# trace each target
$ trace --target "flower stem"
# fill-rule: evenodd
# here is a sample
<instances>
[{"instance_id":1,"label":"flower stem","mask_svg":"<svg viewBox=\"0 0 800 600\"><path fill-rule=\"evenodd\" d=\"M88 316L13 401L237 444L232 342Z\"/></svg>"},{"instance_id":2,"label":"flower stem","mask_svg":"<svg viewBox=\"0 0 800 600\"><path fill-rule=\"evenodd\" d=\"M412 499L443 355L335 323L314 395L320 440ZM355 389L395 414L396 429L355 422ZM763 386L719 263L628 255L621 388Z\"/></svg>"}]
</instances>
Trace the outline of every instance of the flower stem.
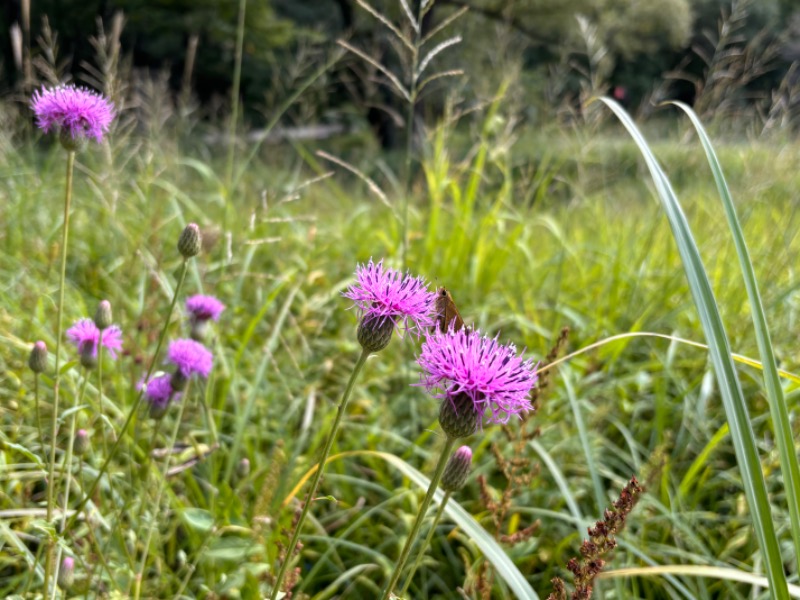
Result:
<instances>
[{"instance_id":1,"label":"flower stem","mask_svg":"<svg viewBox=\"0 0 800 600\"><path fill-rule=\"evenodd\" d=\"M141 561L135 576L134 600L139 600L142 584L142 580L146 565L153 533L158 522L157 517L159 511L161 499L164 490L172 454L171 451L175 446L183 416L185 407L188 402L189 394L189 389L188 387L182 399L180 408L172 434L166 450L164 463L159 482L155 502L153 506L155 513L152 517L144 547Z\"/></svg>"},{"instance_id":2,"label":"flower stem","mask_svg":"<svg viewBox=\"0 0 800 600\"><path fill-rule=\"evenodd\" d=\"M446 465L457 439L448 437L446 442L443 448L433 476L424 499L420 507L415 521L387 586L384 590L381 600L387 600L391 597L392 592L398 581L409 556L411 549L418 534L428 508L432 500L446 466Z\"/></svg>"},{"instance_id":3,"label":"flower stem","mask_svg":"<svg viewBox=\"0 0 800 600\"><path fill-rule=\"evenodd\" d=\"M102 343L103 337L103 330L100 330L97 347L98 353L97 361L98 373L98 396L99 400L98 404L101 427L101 431L103 450L104 455L108 455L107 439L104 414L103 401L103 355L102 357L103 347Z\"/></svg>"},{"instance_id":4,"label":"flower stem","mask_svg":"<svg viewBox=\"0 0 800 600\"><path fill-rule=\"evenodd\" d=\"M61 249L61 261L59 287L59 299L57 307L56 343L55 356L54 394L51 429L51 443L50 447L46 519L48 523L52 522L56 487L55 476L56 446L58 430L58 414L60 371L60 350L62 334L64 297L65 293L67 252L69 228L69 215L71 202L75 152L69 150L67 158L64 209ZM44 595L46 599L53 563L54 540L51 538L48 542L48 546L45 563Z\"/></svg>"},{"instance_id":5,"label":"flower stem","mask_svg":"<svg viewBox=\"0 0 800 600\"><path fill-rule=\"evenodd\" d=\"M271 595L269 600L277 600L281 585L297 545L302 527L308 514L329 456L356 380L369 355L368 350L363 350L354 368L347 385L338 408L335 420L330 431L309 490L300 516L295 527L291 540L288 546L282 563L275 580Z\"/></svg>"},{"instance_id":6,"label":"flower stem","mask_svg":"<svg viewBox=\"0 0 800 600\"><path fill-rule=\"evenodd\" d=\"M34 373L34 387L35 409L36 422L40 443L41 452L44 454L45 443L44 432L43 432L40 414L39 380L39 373Z\"/></svg>"},{"instance_id":7,"label":"flower stem","mask_svg":"<svg viewBox=\"0 0 800 600\"><path fill-rule=\"evenodd\" d=\"M143 387L139 392L135 401L123 425L121 430L92 483L84 495L82 500L77 507L67 526L71 526L94 492L125 437L126 432L136 413L143 397L145 388ZM158 360L174 309L188 269L188 260L184 259L172 300L161 331L153 357L144 380L148 382Z\"/></svg>"},{"instance_id":8,"label":"flower stem","mask_svg":"<svg viewBox=\"0 0 800 600\"><path fill-rule=\"evenodd\" d=\"M430 545L437 526L444 512L444 510L452 494L452 491L447 491L444 496L442 501L439 506L425 540L419 549L414 563L410 569L404 584L399 594L400 597L404 597L408 588L413 580L415 574L421 564L427 549Z\"/></svg>"},{"instance_id":9,"label":"flower stem","mask_svg":"<svg viewBox=\"0 0 800 600\"><path fill-rule=\"evenodd\" d=\"M74 442L76 430L77 412L78 407L83 402L89 378L89 371L84 369L84 379L81 386L80 394L75 399L70 420L70 431L67 449L67 453L63 463L62 472L66 478L62 515L61 522L62 534L67 534L65 527L69 505L69 500L72 477L72 463L74 448ZM55 570L52 578L57 582L61 562L62 548L59 548L58 556L55 565ZM53 586L51 599L56 597L56 586Z\"/></svg>"}]
</instances>

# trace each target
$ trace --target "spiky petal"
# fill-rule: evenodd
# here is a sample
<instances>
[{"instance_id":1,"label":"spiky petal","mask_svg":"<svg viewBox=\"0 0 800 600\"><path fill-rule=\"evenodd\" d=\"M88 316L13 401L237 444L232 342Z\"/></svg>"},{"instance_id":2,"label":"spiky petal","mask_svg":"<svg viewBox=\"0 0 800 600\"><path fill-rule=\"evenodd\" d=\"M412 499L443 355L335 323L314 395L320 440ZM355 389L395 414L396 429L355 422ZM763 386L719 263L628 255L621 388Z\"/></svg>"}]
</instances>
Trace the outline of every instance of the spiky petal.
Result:
<instances>
[{"instance_id":1,"label":"spiky petal","mask_svg":"<svg viewBox=\"0 0 800 600\"><path fill-rule=\"evenodd\" d=\"M96 92L72 85L62 85L51 88L43 88L33 94L30 105L36 116L37 126L46 133L55 129L74 139L91 137L100 143L115 115L114 105L102 95Z\"/></svg>"}]
</instances>

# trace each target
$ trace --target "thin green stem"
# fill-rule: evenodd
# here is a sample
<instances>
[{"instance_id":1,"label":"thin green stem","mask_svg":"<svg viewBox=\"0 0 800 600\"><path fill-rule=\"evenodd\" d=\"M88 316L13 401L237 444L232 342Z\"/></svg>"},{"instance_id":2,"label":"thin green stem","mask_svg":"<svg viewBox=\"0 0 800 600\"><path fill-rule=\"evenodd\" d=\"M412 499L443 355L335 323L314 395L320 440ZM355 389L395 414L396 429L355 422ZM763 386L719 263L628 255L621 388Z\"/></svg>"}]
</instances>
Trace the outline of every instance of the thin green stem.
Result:
<instances>
[{"instance_id":1,"label":"thin green stem","mask_svg":"<svg viewBox=\"0 0 800 600\"><path fill-rule=\"evenodd\" d=\"M39 385L39 373L34 373L34 386L35 408L35 414L38 433L42 453L44 453L45 441L41 420L40 406Z\"/></svg>"},{"instance_id":2,"label":"thin green stem","mask_svg":"<svg viewBox=\"0 0 800 600\"><path fill-rule=\"evenodd\" d=\"M78 407L82 404L85 394L89 378L89 374L88 370L84 370L84 377L79 396L76 396L73 406L73 410L70 420L70 432L68 442L67 451L62 468L66 481L61 522L62 534L66 536L67 532L65 528L69 505L69 500L72 478L72 466ZM55 565L53 577L57 582L61 563L62 548L59 548L58 556ZM56 598L57 586L53 586L51 598Z\"/></svg>"},{"instance_id":3,"label":"thin green stem","mask_svg":"<svg viewBox=\"0 0 800 600\"><path fill-rule=\"evenodd\" d=\"M448 437L440 455L436 468L425 497L420 507L415 521L387 586L384 590L381 600L388 600L401 575L404 567L408 559L411 549L418 534L428 508L432 500L455 444L458 439Z\"/></svg>"},{"instance_id":4,"label":"thin green stem","mask_svg":"<svg viewBox=\"0 0 800 600\"><path fill-rule=\"evenodd\" d=\"M51 443L50 447L46 519L49 524L52 520L55 498L55 491L56 485L55 476L56 446L58 430L58 413L60 374L60 351L63 321L63 309L65 293L66 268L69 228L69 215L71 203L75 152L69 150L67 159L63 224L62 231L60 276L59 285L59 299L57 307L56 343L55 356L54 394L51 429ZM54 539L48 540L48 547L45 564L44 597L47 597L48 589L53 562Z\"/></svg>"},{"instance_id":5,"label":"thin green stem","mask_svg":"<svg viewBox=\"0 0 800 600\"><path fill-rule=\"evenodd\" d=\"M141 561L135 577L135 585L134 600L139 600L142 584L142 579L146 565L153 533L155 531L158 520L157 518L169 468L171 456L171 451L175 446L183 416L185 407L188 402L190 390L188 386L185 392L171 437L166 450L164 464L158 484L156 499L153 506L155 513L151 521L144 547Z\"/></svg>"},{"instance_id":6,"label":"thin green stem","mask_svg":"<svg viewBox=\"0 0 800 600\"><path fill-rule=\"evenodd\" d=\"M370 353L364 349L355 365L339 405L335 419L329 434L310 487L300 516L295 527L291 540L286 550L284 559L279 570L271 593L270 600L277 600L281 585L297 545L304 522L308 514L319 485L328 458L345 413L348 402L358 376Z\"/></svg>"},{"instance_id":7,"label":"thin green stem","mask_svg":"<svg viewBox=\"0 0 800 600\"><path fill-rule=\"evenodd\" d=\"M446 506L452 494L452 491L447 491L444 496L442 501L439 505L427 535L423 543L419 549L414 563L410 569L404 584L399 594L400 597L405 597L408 588L413 580L415 574L422 562L422 561L431 542L437 526L444 512Z\"/></svg>"},{"instance_id":8,"label":"thin green stem","mask_svg":"<svg viewBox=\"0 0 800 600\"><path fill-rule=\"evenodd\" d=\"M98 383L99 413L101 425L101 432L103 451L104 456L108 455L107 437L106 432L103 402L103 355L102 357L103 349L102 341L103 337L103 330L99 330L98 349L98 355L97 359L98 367Z\"/></svg>"},{"instance_id":9,"label":"thin green stem","mask_svg":"<svg viewBox=\"0 0 800 600\"><path fill-rule=\"evenodd\" d=\"M144 395L144 386L139 392L116 440L105 459L99 471L82 500L78 505L75 512L68 523L68 528L72 525L94 492L121 444ZM152 360L143 381L149 381L150 377L159 358L161 349L168 330L171 318L188 269L188 260L184 259L170 307L164 321L164 325L160 334Z\"/></svg>"}]
</instances>

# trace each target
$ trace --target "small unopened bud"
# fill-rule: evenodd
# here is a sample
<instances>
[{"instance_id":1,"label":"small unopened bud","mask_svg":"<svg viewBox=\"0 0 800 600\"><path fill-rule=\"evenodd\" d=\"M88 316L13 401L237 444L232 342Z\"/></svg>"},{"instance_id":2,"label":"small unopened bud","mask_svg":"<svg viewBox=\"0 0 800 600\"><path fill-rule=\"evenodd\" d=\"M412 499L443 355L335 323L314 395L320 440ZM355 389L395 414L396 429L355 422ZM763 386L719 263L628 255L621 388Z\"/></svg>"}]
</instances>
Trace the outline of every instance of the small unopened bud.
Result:
<instances>
[{"instance_id":1,"label":"small unopened bud","mask_svg":"<svg viewBox=\"0 0 800 600\"><path fill-rule=\"evenodd\" d=\"M193 320L191 324L190 337L194 340L200 342L204 342L208 334L209 328L209 320Z\"/></svg>"},{"instance_id":2,"label":"small unopened bud","mask_svg":"<svg viewBox=\"0 0 800 600\"><path fill-rule=\"evenodd\" d=\"M83 151L87 147L88 139L85 135L81 135L73 136L71 132L67 128L63 128L59 133L59 140L63 148L64 148L70 152L74 152L78 153Z\"/></svg>"},{"instance_id":3,"label":"small unopened bud","mask_svg":"<svg viewBox=\"0 0 800 600\"><path fill-rule=\"evenodd\" d=\"M476 431L478 422L478 415L475 411L474 404L471 398L465 394L461 393L454 396L447 396L442 402L440 409L439 422L444 432L451 438L455 439L467 437Z\"/></svg>"},{"instance_id":4,"label":"small unopened bud","mask_svg":"<svg viewBox=\"0 0 800 600\"><path fill-rule=\"evenodd\" d=\"M47 368L48 351L46 345L43 341L37 341L32 348L29 358L28 365L33 372L37 374L44 372Z\"/></svg>"},{"instance_id":5,"label":"small unopened bud","mask_svg":"<svg viewBox=\"0 0 800 600\"><path fill-rule=\"evenodd\" d=\"M173 391L177 392L181 392L186 390L188 383L188 378L184 376L180 369L177 369L172 376L170 380L170 384Z\"/></svg>"},{"instance_id":6,"label":"small unopened bud","mask_svg":"<svg viewBox=\"0 0 800 600\"><path fill-rule=\"evenodd\" d=\"M85 454L90 448L90 444L89 433L84 429L79 429L76 433L73 444L73 451L76 456L81 456Z\"/></svg>"},{"instance_id":7,"label":"small unopened bud","mask_svg":"<svg viewBox=\"0 0 800 600\"><path fill-rule=\"evenodd\" d=\"M112 311L110 302L107 300L102 300L99 304L94 317L94 322L98 329L102 331L102 330L106 329L112 325Z\"/></svg>"},{"instance_id":8,"label":"small unopened bud","mask_svg":"<svg viewBox=\"0 0 800 600\"><path fill-rule=\"evenodd\" d=\"M79 356L80 356L80 363L85 369L91 370L97 366L97 354L93 343L85 343L81 345Z\"/></svg>"},{"instance_id":9,"label":"small unopened bud","mask_svg":"<svg viewBox=\"0 0 800 600\"><path fill-rule=\"evenodd\" d=\"M182 256L187 259L196 256L200 252L202 245L202 238L200 230L197 224L191 223L185 227L180 236L177 247Z\"/></svg>"},{"instance_id":10,"label":"small unopened bud","mask_svg":"<svg viewBox=\"0 0 800 600\"><path fill-rule=\"evenodd\" d=\"M395 325L394 321L388 317L372 317L366 316L360 320L357 332L357 337L360 344L365 351L374 353L380 351L386 347L391 340Z\"/></svg>"},{"instance_id":11,"label":"small unopened bud","mask_svg":"<svg viewBox=\"0 0 800 600\"><path fill-rule=\"evenodd\" d=\"M187 566L188 562L188 557L186 553L182 548L176 553L176 560L177 566L179 570L183 569Z\"/></svg>"},{"instance_id":12,"label":"small unopened bud","mask_svg":"<svg viewBox=\"0 0 800 600\"><path fill-rule=\"evenodd\" d=\"M441 480L441 488L448 492L455 492L461 489L464 485L471 468L472 452L468 446L461 446L449 459Z\"/></svg>"},{"instance_id":13,"label":"small unopened bud","mask_svg":"<svg viewBox=\"0 0 800 600\"><path fill-rule=\"evenodd\" d=\"M57 580L59 587L66 591L73 587L75 575L74 570L74 559L68 556L63 558L60 566Z\"/></svg>"},{"instance_id":14,"label":"small unopened bud","mask_svg":"<svg viewBox=\"0 0 800 600\"><path fill-rule=\"evenodd\" d=\"M244 479L249 475L251 466L248 458L242 458L238 463L236 469L236 474L239 479Z\"/></svg>"}]
</instances>

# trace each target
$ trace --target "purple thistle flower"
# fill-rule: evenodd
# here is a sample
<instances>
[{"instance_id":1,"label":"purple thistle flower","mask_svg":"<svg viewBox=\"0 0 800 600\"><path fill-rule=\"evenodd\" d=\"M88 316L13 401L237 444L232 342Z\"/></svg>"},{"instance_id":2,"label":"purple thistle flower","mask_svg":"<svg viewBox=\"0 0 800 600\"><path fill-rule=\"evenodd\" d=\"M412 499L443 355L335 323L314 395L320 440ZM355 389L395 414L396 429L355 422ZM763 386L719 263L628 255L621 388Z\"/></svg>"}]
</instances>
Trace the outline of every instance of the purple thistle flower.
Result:
<instances>
[{"instance_id":1,"label":"purple thistle flower","mask_svg":"<svg viewBox=\"0 0 800 600\"><path fill-rule=\"evenodd\" d=\"M190 315L193 321L203 321L212 320L217 321L220 315L226 307L222 302L215 297L206 295L195 295L190 297L186 301L186 308Z\"/></svg>"},{"instance_id":2,"label":"purple thistle flower","mask_svg":"<svg viewBox=\"0 0 800 600\"><path fill-rule=\"evenodd\" d=\"M481 336L479 331L451 330L444 332L437 329L426 336L418 361L424 372L421 377L421 383L428 391L441 390L435 397L451 402L456 395L470 399L477 419L489 423L507 423L510 417L533 409L528 396L538 377L532 360L524 360L518 355L514 345L501 345L497 340Z\"/></svg>"},{"instance_id":3,"label":"purple thistle flower","mask_svg":"<svg viewBox=\"0 0 800 600\"><path fill-rule=\"evenodd\" d=\"M158 412L163 412L171 400L177 400L181 394L172 390L171 381L172 377L168 374L164 374L151 378L149 382L141 381L137 386L137 388L144 391L147 400L151 406L151 410Z\"/></svg>"},{"instance_id":4,"label":"purple thistle flower","mask_svg":"<svg viewBox=\"0 0 800 600\"><path fill-rule=\"evenodd\" d=\"M436 293L428 290L427 284L422 277L413 277L391 268L384 268L382 259L376 264L370 259L368 264L358 266L356 270L357 283L349 287L343 295L354 302L360 313L364 322L368 322L377 319L379 325L388 319L395 323L402 322L404 329L419 336L422 330L431 327L434 321L433 316Z\"/></svg>"},{"instance_id":5,"label":"purple thistle flower","mask_svg":"<svg viewBox=\"0 0 800 600\"><path fill-rule=\"evenodd\" d=\"M67 336L75 345L80 353L85 353L91 347L91 356L97 357L98 342L100 339L100 331L92 319L85 318L78 321L66 332ZM112 358L116 359L116 352L122 350L122 336L120 328L115 325L103 330L102 339L102 345L107 348Z\"/></svg>"},{"instance_id":6,"label":"purple thistle flower","mask_svg":"<svg viewBox=\"0 0 800 600\"><path fill-rule=\"evenodd\" d=\"M33 94L30 105L36 116L38 127L46 133L55 128L67 133L72 139L92 137L98 142L102 141L103 134L107 132L115 114L114 105L99 93L69 84L39 90Z\"/></svg>"},{"instance_id":7,"label":"purple thistle flower","mask_svg":"<svg viewBox=\"0 0 800 600\"><path fill-rule=\"evenodd\" d=\"M213 354L198 342L190 339L179 339L170 343L167 354L167 360L178 368L179 372L187 379L195 372L202 377L207 378L211 370L213 363Z\"/></svg>"}]
</instances>

